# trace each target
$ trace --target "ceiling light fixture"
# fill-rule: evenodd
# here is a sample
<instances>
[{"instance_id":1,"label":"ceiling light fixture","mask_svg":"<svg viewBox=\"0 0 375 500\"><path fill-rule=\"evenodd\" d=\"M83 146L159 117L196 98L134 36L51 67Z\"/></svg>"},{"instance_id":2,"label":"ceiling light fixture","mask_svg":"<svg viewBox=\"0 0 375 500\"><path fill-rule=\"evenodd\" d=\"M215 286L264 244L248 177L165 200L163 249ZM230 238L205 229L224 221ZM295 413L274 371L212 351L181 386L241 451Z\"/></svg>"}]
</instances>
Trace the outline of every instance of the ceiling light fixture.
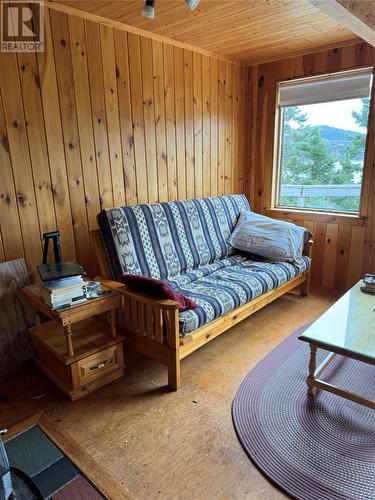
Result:
<instances>
[{"instance_id":1,"label":"ceiling light fixture","mask_svg":"<svg viewBox=\"0 0 375 500\"><path fill-rule=\"evenodd\" d=\"M198 7L199 3L200 0L185 0L186 3L189 9L193 11L194 10Z\"/></svg>"},{"instance_id":2,"label":"ceiling light fixture","mask_svg":"<svg viewBox=\"0 0 375 500\"><path fill-rule=\"evenodd\" d=\"M146 0L145 5L142 11L142 15L145 17L150 19L154 19L155 17L155 0Z\"/></svg>"},{"instance_id":3,"label":"ceiling light fixture","mask_svg":"<svg viewBox=\"0 0 375 500\"><path fill-rule=\"evenodd\" d=\"M144 7L141 13L145 17L150 19L154 19L155 17L155 0L146 0ZM200 0L185 0L185 2L188 8L192 11L196 9L198 7Z\"/></svg>"}]
</instances>

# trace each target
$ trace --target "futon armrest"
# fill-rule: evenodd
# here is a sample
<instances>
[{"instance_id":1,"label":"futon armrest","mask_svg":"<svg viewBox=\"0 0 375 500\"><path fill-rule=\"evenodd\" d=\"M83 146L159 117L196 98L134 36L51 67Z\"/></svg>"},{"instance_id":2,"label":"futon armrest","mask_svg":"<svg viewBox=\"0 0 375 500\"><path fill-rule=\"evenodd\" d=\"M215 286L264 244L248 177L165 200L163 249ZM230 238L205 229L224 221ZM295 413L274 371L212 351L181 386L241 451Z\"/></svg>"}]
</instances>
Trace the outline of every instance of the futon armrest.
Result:
<instances>
[{"instance_id":1,"label":"futon armrest","mask_svg":"<svg viewBox=\"0 0 375 500\"><path fill-rule=\"evenodd\" d=\"M305 243L303 251L303 255L311 258L312 250L313 240L311 239Z\"/></svg>"},{"instance_id":2,"label":"futon armrest","mask_svg":"<svg viewBox=\"0 0 375 500\"><path fill-rule=\"evenodd\" d=\"M104 286L132 299L157 307L161 309L165 309L170 310L179 309L180 304L178 302L168 299L159 299L149 295L143 293L137 292L130 290L127 286L120 282L114 281L101 276L97 276L94 280L100 281Z\"/></svg>"}]
</instances>

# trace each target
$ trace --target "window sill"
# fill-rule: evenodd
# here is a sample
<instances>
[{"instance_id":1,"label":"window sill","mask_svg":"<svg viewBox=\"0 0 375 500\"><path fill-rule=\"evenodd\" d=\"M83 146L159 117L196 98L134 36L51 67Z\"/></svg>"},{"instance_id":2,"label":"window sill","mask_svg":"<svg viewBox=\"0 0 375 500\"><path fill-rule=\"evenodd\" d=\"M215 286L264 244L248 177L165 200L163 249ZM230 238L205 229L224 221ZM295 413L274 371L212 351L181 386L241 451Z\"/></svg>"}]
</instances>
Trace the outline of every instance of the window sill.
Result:
<instances>
[{"instance_id":1,"label":"window sill","mask_svg":"<svg viewBox=\"0 0 375 500\"><path fill-rule=\"evenodd\" d=\"M351 225L362 226L365 224L366 218L360 215L339 213L304 210L281 208L265 208L264 210L266 215L270 217L298 221L302 221L306 220L327 223L349 224Z\"/></svg>"}]
</instances>

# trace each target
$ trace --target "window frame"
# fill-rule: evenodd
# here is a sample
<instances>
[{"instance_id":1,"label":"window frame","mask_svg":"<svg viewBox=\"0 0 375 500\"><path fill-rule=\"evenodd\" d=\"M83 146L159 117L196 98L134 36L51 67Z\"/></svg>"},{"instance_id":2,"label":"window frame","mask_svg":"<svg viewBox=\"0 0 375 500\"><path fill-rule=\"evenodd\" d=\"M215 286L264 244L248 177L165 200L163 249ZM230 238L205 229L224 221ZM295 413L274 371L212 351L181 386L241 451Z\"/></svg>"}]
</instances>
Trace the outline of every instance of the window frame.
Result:
<instances>
[{"instance_id":1,"label":"window frame","mask_svg":"<svg viewBox=\"0 0 375 500\"><path fill-rule=\"evenodd\" d=\"M348 70L332 72L286 80L280 80L276 82L276 101L274 131L273 161L272 170L271 201L269 211L277 213L289 214L307 214L316 215L316 219L325 218L328 216L336 216L354 220L363 219L362 213L363 213L362 207L365 175L368 143L369 135L369 124L372 104L372 89L375 85L374 78L374 66L367 66ZM279 205L281 174L281 166L283 138L283 108L280 104L280 85L290 83L301 83L341 75L348 75L366 71L370 70L373 75L372 85L369 96L370 102L370 110L368 115L364 157L363 170L358 211L341 210L333 210L320 208L302 207L291 207Z\"/></svg>"}]
</instances>

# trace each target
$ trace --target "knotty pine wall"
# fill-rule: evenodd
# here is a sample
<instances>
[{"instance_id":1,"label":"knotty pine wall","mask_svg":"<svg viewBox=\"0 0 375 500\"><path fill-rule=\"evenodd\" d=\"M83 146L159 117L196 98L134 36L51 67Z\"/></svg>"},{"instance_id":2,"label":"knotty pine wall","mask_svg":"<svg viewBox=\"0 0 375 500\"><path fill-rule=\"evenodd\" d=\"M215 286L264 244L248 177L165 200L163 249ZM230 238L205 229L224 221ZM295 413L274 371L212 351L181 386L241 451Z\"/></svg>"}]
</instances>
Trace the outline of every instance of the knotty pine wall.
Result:
<instances>
[{"instance_id":1,"label":"knotty pine wall","mask_svg":"<svg viewBox=\"0 0 375 500\"><path fill-rule=\"evenodd\" d=\"M25 256L30 272L41 262L42 232L58 228L61 232L63 258L77 259L91 275L96 272L91 249L89 231L96 228L96 215L103 207L244 192L245 112L246 68L211 57L129 33L77 17L46 9L46 52L39 54L0 54L0 261Z\"/></svg>"},{"instance_id":2,"label":"knotty pine wall","mask_svg":"<svg viewBox=\"0 0 375 500\"><path fill-rule=\"evenodd\" d=\"M361 67L374 65L374 48L365 43L359 44L279 61L250 67L248 73L248 113L250 117L247 128L247 166L246 191L255 211L271 216L293 221L309 228L314 234L312 281L327 287L343 290L348 290L366 272L375 272L375 248L374 244L375 218L374 195L375 191L374 172L375 167L374 154L375 129L374 122L374 97L372 100L363 185L361 219L350 217L340 217L283 211L270 211L273 163L273 156L275 124L276 88L277 81Z\"/></svg>"}]
</instances>

